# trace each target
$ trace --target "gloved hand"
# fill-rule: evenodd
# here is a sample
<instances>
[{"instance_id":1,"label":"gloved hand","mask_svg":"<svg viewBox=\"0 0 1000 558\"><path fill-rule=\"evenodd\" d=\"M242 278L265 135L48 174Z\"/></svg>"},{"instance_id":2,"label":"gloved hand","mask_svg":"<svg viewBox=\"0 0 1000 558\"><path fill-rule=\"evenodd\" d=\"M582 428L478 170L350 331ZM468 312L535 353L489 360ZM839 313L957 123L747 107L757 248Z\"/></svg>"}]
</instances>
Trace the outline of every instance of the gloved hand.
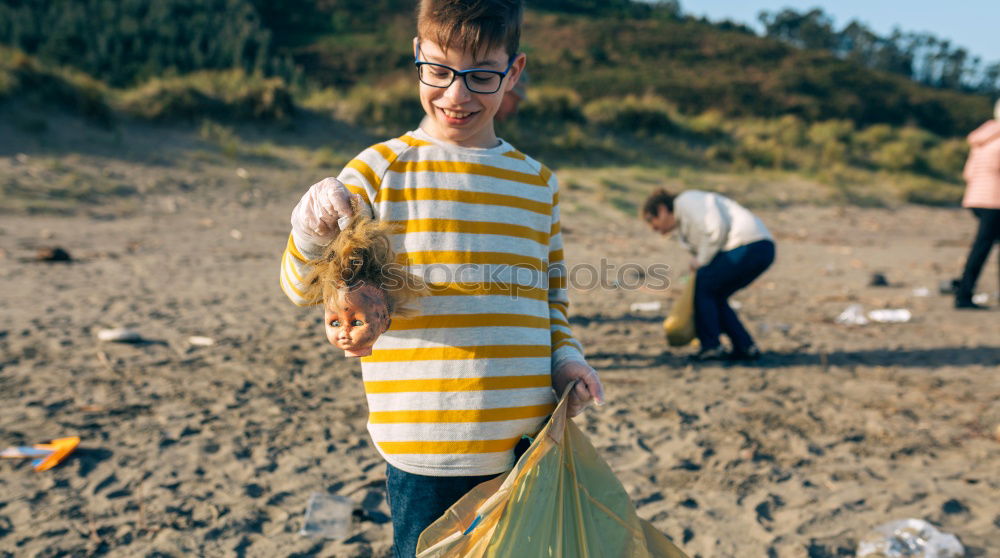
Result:
<instances>
[{"instance_id":1,"label":"gloved hand","mask_svg":"<svg viewBox=\"0 0 1000 558\"><path fill-rule=\"evenodd\" d=\"M352 195L338 179L328 177L310 187L293 210L291 216L292 229L297 238L310 242L318 246L325 246L334 240L340 230L346 227L353 215L352 198L356 200L357 207L361 207L360 195Z\"/></svg>"},{"instance_id":2,"label":"gloved hand","mask_svg":"<svg viewBox=\"0 0 1000 558\"><path fill-rule=\"evenodd\" d=\"M600 405L604 405L604 389L596 371L590 366L584 362L572 360L568 360L559 364L552 373L552 382L558 398L564 390L573 380L580 380L576 385L570 395L568 405L568 416L573 417L579 414L592 402Z\"/></svg>"}]
</instances>

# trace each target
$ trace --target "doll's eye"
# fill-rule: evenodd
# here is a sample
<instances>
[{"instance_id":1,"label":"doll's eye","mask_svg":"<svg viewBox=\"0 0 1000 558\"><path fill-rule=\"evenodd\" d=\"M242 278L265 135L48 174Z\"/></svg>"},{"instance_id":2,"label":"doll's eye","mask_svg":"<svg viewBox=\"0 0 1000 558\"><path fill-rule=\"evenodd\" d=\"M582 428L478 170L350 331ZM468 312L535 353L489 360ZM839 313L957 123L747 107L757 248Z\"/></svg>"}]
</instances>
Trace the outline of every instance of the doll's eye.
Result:
<instances>
[{"instance_id":1,"label":"doll's eye","mask_svg":"<svg viewBox=\"0 0 1000 558\"><path fill-rule=\"evenodd\" d=\"M355 327L359 327L364 325L364 322L360 320L353 320L351 323L351 325Z\"/></svg>"},{"instance_id":2,"label":"doll's eye","mask_svg":"<svg viewBox=\"0 0 1000 558\"><path fill-rule=\"evenodd\" d=\"M336 327L341 327L341 324L339 320L334 320L330 322L330 326L333 327L338 328Z\"/></svg>"}]
</instances>

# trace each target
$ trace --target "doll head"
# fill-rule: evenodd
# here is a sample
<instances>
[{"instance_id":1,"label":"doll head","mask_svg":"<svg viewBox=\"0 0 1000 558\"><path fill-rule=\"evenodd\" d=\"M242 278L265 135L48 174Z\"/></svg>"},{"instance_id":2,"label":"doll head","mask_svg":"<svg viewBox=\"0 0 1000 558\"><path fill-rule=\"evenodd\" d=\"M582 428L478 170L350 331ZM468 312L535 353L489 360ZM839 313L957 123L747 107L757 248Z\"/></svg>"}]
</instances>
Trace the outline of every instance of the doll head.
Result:
<instances>
[{"instance_id":1,"label":"doll head","mask_svg":"<svg viewBox=\"0 0 1000 558\"><path fill-rule=\"evenodd\" d=\"M361 283L356 285L339 289L324 303L325 311L324 321L326 334L330 343L345 351L345 356L366 356L371 354L371 347L380 335L388 329L391 323L388 307L388 301L385 291L369 283Z\"/></svg>"},{"instance_id":2,"label":"doll head","mask_svg":"<svg viewBox=\"0 0 1000 558\"><path fill-rule=\"evenodd\" d=\"M313 270L305 280L308 298L323 302L325 332L330 343L343 350L346 356L370 356L372 344L391 326L391 316L409 314L411 310L406 304L423 293L423 283L417 278L405 272L396 262L396 255L391 246L392 225L373 220L356 211L356 216L329 247L323 257L311 262Z\"/></svg>"}]
</instances>

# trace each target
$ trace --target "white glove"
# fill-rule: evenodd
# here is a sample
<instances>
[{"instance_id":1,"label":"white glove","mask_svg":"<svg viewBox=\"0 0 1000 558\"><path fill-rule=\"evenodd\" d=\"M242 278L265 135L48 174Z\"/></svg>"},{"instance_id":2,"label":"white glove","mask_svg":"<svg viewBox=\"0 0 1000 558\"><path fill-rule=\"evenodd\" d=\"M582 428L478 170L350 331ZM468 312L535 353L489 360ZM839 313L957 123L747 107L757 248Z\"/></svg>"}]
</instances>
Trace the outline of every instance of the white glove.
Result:
<instances>
[{"instance_id":1,"label":"white glove","mask_svg":"<svg viewBox=\"0 0 1000 558\"><path fill-rule=\"evenodd\" d=\"M561 397L564 389L575 380L579 380L570 395L568 405L568 415L572 417L577 416L592 402L602 406L605 402L604 389L596 371L585 362L574 360L566 360L556 366L552 373L552 384L557 393L557 397Z\"/></svg>"},{"instance_id":2,"label":"white glove","mask_svg":"<svg viewBox=\"0 0 1000 558\"><path fill-rule=\"evenodd\" d=\"M292 229L297 238L307 241L317 246L326 246L335 239L340 230L346 227L353 215L351 203L352 197L360 202L360 196L356 194L352 195L338 179L328 177L310 187L293 210L291 216Z\"/></svg>"}]
</instances>

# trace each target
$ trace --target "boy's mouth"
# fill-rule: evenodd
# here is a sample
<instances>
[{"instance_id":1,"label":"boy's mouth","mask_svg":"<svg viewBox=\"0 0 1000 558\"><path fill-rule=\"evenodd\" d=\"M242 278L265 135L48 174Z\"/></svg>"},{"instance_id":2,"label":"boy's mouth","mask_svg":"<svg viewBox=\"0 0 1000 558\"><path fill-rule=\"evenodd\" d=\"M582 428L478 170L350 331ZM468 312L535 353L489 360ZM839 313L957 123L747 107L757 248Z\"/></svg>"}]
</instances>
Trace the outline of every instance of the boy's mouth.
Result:
<instances>
[{"instance_id":1,"label":"boy's mouth","mask_svg":"<svg viewBox=\"0 0 1000 558\"><path fill-rule=\"evenodd\" d=\"M466 121L478 112L454 111L438 107L441 112L445 117L446 121L450 123L461 123Z\"/></svg>"}]
</instances>

